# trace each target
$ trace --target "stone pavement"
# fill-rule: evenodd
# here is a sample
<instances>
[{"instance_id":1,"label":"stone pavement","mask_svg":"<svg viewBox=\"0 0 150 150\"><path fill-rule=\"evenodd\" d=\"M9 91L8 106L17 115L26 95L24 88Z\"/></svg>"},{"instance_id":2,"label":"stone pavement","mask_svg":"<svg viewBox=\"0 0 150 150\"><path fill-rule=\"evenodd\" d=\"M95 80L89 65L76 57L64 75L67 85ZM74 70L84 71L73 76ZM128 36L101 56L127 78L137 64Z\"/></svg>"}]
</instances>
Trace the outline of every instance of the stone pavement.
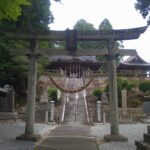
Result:
<instances>
[{"instance_id":1,"label":"stone pavement","mask_svg":"<svg viewBox=\"0 0 150 150\"><path fill-rule=\"evenodd\" d=\"M24 141L16 140L16 137L22 134L23 132L24 134L25 124L23 123L8 123L2 122L4 123L0 123L0 150L33 150L34 144L36 143L29 141ZM43 135L47 133L49 133L49 131L55 128L55 126L51 126L47 124L35 124L35 133Z\"/></svg>"},{"instance_id":2,"label":"stone pavement","mask_svg":"<svg viewBox=\"0 0 150 150\"><path fill-rule=\"evenodd\" d=\"M38 142L36 146L38 150L136 150L135 144L135 140L142 140L143 138L143 133L146 133L147 129L147 124L143 124L140 123L136 124L122 124L118 127L120 127L120 134L121 134L128 138L128 142L115 142L105 143L103 139L104 135L110 134L110 125L108 124L102 125L104 124L98 124L94 126L89 127L91 126L77 125L64 125L60 127L55 128L48 137Z\"/></svg>"},{"instance_id":3,"label":"stone pavement","mask_svg":"<svg viewBox=\"0 0 150 150\"><path fill-rule=\"evenodd\" d=\"M80 130L73 130L73 126L71 124L66 126L61 126L63 127L59 128L60 126L56 127L52 125L44 124L37 124L35 125L35 129L36 133L48 133L51 129L51 134L47 135L53 137L55 136L57 138L59 135L59 138L57 142L59 142L58 145L62 145L61 143L62 141L64 145L68 143L67 142L59 140L63 137L64 134L66 134L65 139L71 145L76 144L74 145L78 145L83 149L88 142L90 142L93 147L89 150L94 150L95 146L95 145L99 147L100 150L136 150L135 144L135 140L140 141L138 140L143 140L143 133L147 133L147 124L143 124L139 123L137 124L122 124L118 127L120 127L120 133L126 137L128 137L128 142L114 142L106 143L101 140L104 136L105 135L110 133L110 128L109 124L104 124L106 125L100 124L96 124L93 126L83 126L77 125ZM33 149L35 142L25 141L19 141L15 139L16 137L17 136L23 133L24 133L24 123L0 123L0 150L33 150ZM75 139L71 139L73 133ZM52 142L53 141L49 142L50 147L51 146ZM68 130L67 135L65 132L65 130ZM69 150L75 150L70 148ZM52 129L56 128L53 131ZM95 138L90 138L90 137L94 137ZM54 139L49 139L52 140L56 140ZM71 143L73 140L73 144L72 144ZM82 137L82 141L81 143L81 139ZM62 128L63 130L60 129ZM95 141L96 138L96 143ZM40 143L35 143L38 144ZM40 150L42 149L37 149ZM63 149L58 149L61 150Z\"/></svg>"},{"instance_id":4,"label":"stone pavement","mask_svg":"<svg viewBox=\"0 0 150 150\"><path fill-rule=\"evenodd\" d=\"M64 125L56 127L46 138L39 141L35 147L35 149L40 150L98 150L98 145L95 137L91 137L91 128L88 126L77 124L67 124L69 125Z\"/></svg>"}]
</instances>

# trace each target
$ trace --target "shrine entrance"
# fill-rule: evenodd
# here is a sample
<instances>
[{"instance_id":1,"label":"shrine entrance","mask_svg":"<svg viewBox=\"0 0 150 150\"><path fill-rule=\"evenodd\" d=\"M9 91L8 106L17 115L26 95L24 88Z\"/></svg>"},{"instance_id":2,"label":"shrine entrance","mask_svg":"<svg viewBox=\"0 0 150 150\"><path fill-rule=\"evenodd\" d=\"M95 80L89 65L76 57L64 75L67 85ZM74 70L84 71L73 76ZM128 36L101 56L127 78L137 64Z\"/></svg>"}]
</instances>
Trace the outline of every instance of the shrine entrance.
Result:
<instances>
[{"instance_id":1,"label":"shrine entrance","mask_svg":"<svg viewBox=\"0 0 150 150\"><path fill-rule=\"evenodd\" d=\"M126 50L114 49L114 45L115 41L120 40L128 40L135 39L139 38L140 34L144 33L147 28L147 26L143 27L130 29L116 30L93 31L78 31L74 30L58 31L47 31L46 33L36 32L21 32L19 31L13 32L1 29L1 33L5 36L10 39L26 40L30 42L30 47L28 55L29 61L28 87L27 104L27 113L25 130L25 134L21 135L19 139L25 139L27 140L36 139L38 136L34 134L34 130L35 108L36 87L37 69L37 59L39 55L38 50L43 51L38 49L38 40L51 41L66 41L66 49L49 49L49 55L67 55L76 56L103 55L107 55L108 72L109 88L109 94L110 116L110 130L111 134L104 137L108 140L118 140L123 139L119 132L118 112L118 108L117 85L116 62L116 56L121 55L121 56L128 55L136 55L136 50ZM84 50L77 50L77 41L99 41L103 40L107 42L107 50L99 50L101 49L93 50L88 49ZM72 70L70 74L66 72L67 76L72 76L76 75L72 72ZM83 75L82 70L80 75Z\"/></svg>"}]
</instances>

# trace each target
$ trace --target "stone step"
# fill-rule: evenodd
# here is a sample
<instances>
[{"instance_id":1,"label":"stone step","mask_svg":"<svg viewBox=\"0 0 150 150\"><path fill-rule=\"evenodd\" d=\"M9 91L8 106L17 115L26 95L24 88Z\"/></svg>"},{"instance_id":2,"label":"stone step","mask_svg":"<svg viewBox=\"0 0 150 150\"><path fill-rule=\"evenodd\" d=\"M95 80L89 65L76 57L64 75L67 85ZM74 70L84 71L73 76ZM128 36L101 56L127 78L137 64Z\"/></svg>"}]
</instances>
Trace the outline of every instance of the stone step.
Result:
<instances>
[{"instance_id":1,"label":"stone step","mask_svg":"<svg viewBox=\"0 0 150 150\"><path fill-rule=\"evenodd\" d=\"M144 134L144 142L149 143L150 145L150 134Z\"/></svg>"},{"instance_id":2,"label":"stone step","mask_svg":"<svg viewBox=\"0 0 150 150\"><path fill-rule=\"evenodd\" d=\"M150 150L150 144L147 143L142 141L135 141L135 145L137 146L137 150Z\"/></svg>"},{"instance_id":3,"label":"stone step","mask_svg":"<svg viewBox=\"0 0 150 150\"><path fill-rule=\"evenodd\" d=\"M98 146L96 142L96 138L92 137L86 137L78 136L74 137L70 136L50 136L40 141L36 144L35 149L40 150L98 150Z\"/></svg>"}]
</instances>

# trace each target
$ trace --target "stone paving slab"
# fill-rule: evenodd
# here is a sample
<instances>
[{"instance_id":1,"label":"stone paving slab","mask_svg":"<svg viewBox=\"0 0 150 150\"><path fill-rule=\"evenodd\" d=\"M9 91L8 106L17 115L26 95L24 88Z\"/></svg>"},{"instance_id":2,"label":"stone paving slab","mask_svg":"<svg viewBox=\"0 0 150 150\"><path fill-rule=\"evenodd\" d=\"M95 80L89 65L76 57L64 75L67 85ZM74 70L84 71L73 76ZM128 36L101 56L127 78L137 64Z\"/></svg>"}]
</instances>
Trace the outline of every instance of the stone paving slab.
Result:
<instances>
[{"instance_id":1,"label":"stone paving slab","mask_svg":"<svg viewBox=\"0 0 150 150\"><path fill-rule=\"evenodd\" d=\"M35 145L35 150L99 150L98 145L96 143L96 139L92 137L85 137L73 136L75 137L67 136L69 137L65 136L60 137L56 136L58 137L47 137L41 141L40 140L41 144L40 142L36 147Z\"/></svg>"},{"instance_id":2,"label":"stone paving slab","mask_svg":"<svg viewBox=\"0 0 150 150\"><path fill-rule=\"evenodd\" d=\"M79 136L79 132L81 134L80 136L96 137L97 143L98 145L99 143L99 149L102 150L136 150L135 141L143 141L143 133L147 133L147 125L149 124L136 123L138 124L127 124L123 125L123 124L119 126L120 128L120 134L121 134L128 138L128 142L111 142L109 143L101 142L101 139L103 139L104 135L110 134L110 125L108 124L102 125L104 124L95 124L95 126L91 126L87 127L79 125L78 125L82 132L76 131L76 136ZM25 126L24 123L9 123L3 122L5 123L0 123L0 150L33 150L33 149L35 142L25 141L20 141L16 140L16 136L20 135L20 134L24 133ZM55 126L54 125L42 124L35 124L35 129L37 133L44 133L50 130L52 130L51 134L52 133L54 133L52 129L54 129ZM57 131L57 136L60 136L60 134L64 135L64 132L58 132L59 128L55 128ZM66 136L71 136L73 130L72 130L68 128L68 130L70 130ZM67 130L67 126L62 127L66 130ZM70 126L75 126L71 124L70 124Z\"/></svg>"},{"instance_id":3,"label":"stone paving slab","mask_svg":"<svg viewBox=\"0 0 150 150\"><path fill-rule=\"evenodd\" d=\"M79 124L71 124L67 125L62 125L55 128L46 138L41 140L37 145L35 148L37 150L50 150L48 149L57 150L98 150L98 146L97 141L95 137L91 137L91 130L90 126L83 125Z\"/></svg>"},{"instance_id":4,"label":"stone paving slab","mask_svg":"<svg viewBox=\"0 0 150 150\"><path fill-rule=\"evenodd\" d=\"M23 133L24 133L25 128L25 124L23 123L18 122L16 123L12 123L2 122L4 123L0 123L0 150L33 150L33 149L35 142L28 141L24 141L16 140L16 137L22 134ZM43 135L47 133L48 132L49 134L50 130L51 130L55 128L55 126L51 126L47 124L35 124L35 133L37 133Z\"/></svg>"}]
</instances>

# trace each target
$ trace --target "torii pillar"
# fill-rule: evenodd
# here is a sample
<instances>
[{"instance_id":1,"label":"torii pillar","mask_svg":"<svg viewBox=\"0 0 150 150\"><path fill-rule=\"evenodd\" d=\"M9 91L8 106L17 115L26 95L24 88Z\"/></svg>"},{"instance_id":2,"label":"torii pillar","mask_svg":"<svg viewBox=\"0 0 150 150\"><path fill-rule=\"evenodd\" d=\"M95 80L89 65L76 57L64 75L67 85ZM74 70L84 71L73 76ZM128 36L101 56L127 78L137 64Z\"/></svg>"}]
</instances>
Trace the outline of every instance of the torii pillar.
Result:
<instances>
[{"instance_id":1,"label":"torii pillar","mask_svg":"<svg viewBox=\"0 0 150 150\"><path fill-rule=\"evenodd\" d=\"M116 56L114 48L114 44L115 40L113 39L109 39L107 43L108 45L108 72L109 88L109 97L110 113L110 128L111 132L110 135L106 135L104 136L105 140L109 142L110 141L127 141L127 138L119 134L119 127L118 110L118 97L117 84L117 80L116 63Z\"/></svg>"},{"instance_id":2,"label":"torii pillar","mask_svg":"<svg viewBox=\"0 0 150 150\"><path fill-rule=\"evenodd\" d=\"M27 55L29 59L28 70L28 84L27 101L27 110L25 126L25 133L17 137L16 138L16 139L21 140L31 140L36 141L40 139L40 135L35 134L34 131L35 112L36 92L36 88L37 72L37 59L39 55L38 53L37 55L38 44L37 40L33 39L31 39L30 42L30 51Z\"/></svg>"}]
</instances>

